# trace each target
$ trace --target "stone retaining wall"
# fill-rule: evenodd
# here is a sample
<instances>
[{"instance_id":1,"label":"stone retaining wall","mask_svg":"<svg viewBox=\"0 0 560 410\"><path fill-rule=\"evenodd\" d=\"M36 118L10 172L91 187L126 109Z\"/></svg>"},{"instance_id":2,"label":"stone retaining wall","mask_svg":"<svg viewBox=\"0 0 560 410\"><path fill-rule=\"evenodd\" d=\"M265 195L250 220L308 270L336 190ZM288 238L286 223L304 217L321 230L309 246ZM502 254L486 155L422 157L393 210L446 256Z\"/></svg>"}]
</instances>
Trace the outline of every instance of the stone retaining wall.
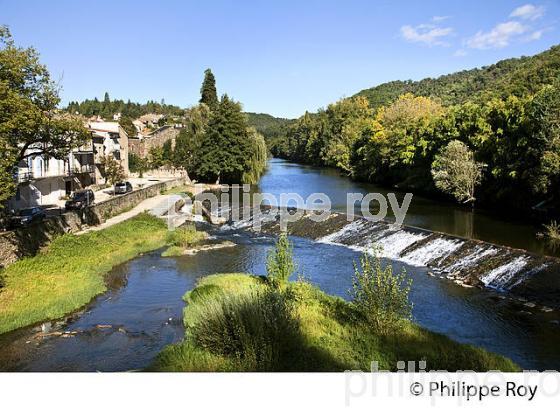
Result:
<instances>
[{"instance_id":1,"label":"stone retaining wall","mask_svg":"<svg viewBox=\"0 0 560 410\"><path fill-rule=\"evenodd\" d=\"M146 199L158 195L161 191L190 183L188 176L158 183L123 195L119 195L102 202L96 203L84 211L82 216L79 212L67 212L59 216L51 217L40 223L12 231L0 233L0 268L5 267L23 257L35 255L41 248L45 246L57 236L65 233L81 231L86 225L97 225L116 215L131 209Z\"/></svg>"}]
</instances>

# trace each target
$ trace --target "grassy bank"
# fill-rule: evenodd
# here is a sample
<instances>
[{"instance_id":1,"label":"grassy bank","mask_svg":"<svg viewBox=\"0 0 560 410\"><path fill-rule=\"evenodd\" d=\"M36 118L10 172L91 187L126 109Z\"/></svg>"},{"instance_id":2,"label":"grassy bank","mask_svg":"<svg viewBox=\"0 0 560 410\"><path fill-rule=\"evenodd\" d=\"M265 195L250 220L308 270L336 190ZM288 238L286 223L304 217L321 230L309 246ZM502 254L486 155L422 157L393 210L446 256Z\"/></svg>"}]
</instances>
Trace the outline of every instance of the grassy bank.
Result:
<instances>
[{"instance_id":1,"label":"grassy bank","mask_svg":"<svg viewBox=\"0 0 560 410\"><path fill-rule=\"evenodd\" d=\"M428 331L409 321L393 331L377 332L363 320L355 305L340 298L327 295L311 285L302 281L288 283L284 289L275 289L266 278L240 274L220 274L203 278L195 289L184 296L187 306L184 311L186 336L183 342L168 347L161 352L150 370L163 371L338 371L353 369L368 371L373 360L378 361L381 369L396 370L397 361L413 361L426 360L428 369L484 371L488 370L519 371L518 367L510 360L476 347L455 342L445 336Z\"/></svg>"},{"instance_id":2,"label":"grassy bank","mask_svg":"<svg viewBox=\"0 0 560 410\"><path fill-rule=\"evenodd\" d=\"M85 305L95 296L106 290L104 274L117 265L133 258L141 253L156 249L165 244L167 231L165 222L147 214L142 214L101 231L90 232L79 236L68 234L58 237L41 253L34 257L22 259L0 272L4 286L0 291L0 334L5 332L41 321L61 317Z\"/></svg>"},{"instance_id":3,"label":"grassy bank","mask_svg":"<svg viewBox=\"0 0 560 410\"><path fill-rule=\"evenodd\" d=\"M208 233L201 231L197 231L194 225L187 225L187 226L167 232L167 242L170 246L162 254L163 257L174 257L184 255L185 250L203 241L208 238Z\"/></svg>"}]
</instances>

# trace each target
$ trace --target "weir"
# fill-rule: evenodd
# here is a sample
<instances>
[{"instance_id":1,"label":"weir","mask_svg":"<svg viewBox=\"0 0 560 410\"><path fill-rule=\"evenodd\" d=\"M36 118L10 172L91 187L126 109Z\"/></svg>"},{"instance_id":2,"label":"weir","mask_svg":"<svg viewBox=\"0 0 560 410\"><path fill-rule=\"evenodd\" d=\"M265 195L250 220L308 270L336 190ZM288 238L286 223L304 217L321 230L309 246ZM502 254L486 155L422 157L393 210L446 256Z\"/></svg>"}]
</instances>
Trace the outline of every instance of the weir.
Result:
<instances>
[{"instance_id":1,"label":"weir","mask_svg":"<svg viewBox=\"0 0 560 410\"><path fill-rule=\"evenodd\" d=\"M372 221L363 217L355 216L353 221L348 221L346 214L332 212L328 219L322 222L315 222L310 219L311 211L306 211L305 216L299 220L288 224L288 232L293 235L314 239L319 242L349 247L354 250L373 252L377 246L382 257L389 259L402 261L411 265L428 267L430 274L452 280L461 286L487 288L500 292L507 292L522 299L528 299L546 307L560 308L560 259L536 254L523 250L404 225L399 226L383 221ZM258 217L262 232L278 233L280 228L279 215L274 208L263 207L260 213L253 213L250 221L233 222L225 229L252 229L253 223Z\"/></svg>"}]
</instances>

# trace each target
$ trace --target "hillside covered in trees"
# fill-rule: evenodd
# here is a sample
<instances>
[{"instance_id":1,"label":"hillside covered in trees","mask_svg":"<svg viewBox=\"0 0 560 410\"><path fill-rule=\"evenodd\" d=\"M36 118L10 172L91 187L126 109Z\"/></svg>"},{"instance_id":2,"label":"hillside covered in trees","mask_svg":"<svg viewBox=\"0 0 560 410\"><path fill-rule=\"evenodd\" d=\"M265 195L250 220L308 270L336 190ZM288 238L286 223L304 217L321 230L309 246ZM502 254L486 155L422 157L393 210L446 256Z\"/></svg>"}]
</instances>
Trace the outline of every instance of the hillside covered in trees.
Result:
<instances>
[{"instance_id":1,"label":"hillside covered in trees","mask_svg":"<svg viewBox=\"0 0 560 410\"><path fill-rule=\"evenodd\" d=\"M315 113L306 113L290 126L285 136L274 138L270 143L270 149L275 156L299 162L337 168L353 178L420 192L450 196L463 203L474 202L501 209L532 209L535 205L559 208L560 192L560 47L556 46L536 56L501 61L491 66L420 81L394 81L360 92L356 96L338 101Z\"/></svg>"},{"instance_id":2,"label":"hillside covered in trees","mask_svg":"<svg viewBox=\"0 0 560 410\"><path fill-rule=\"evenodd\" d=\"M360 91L355 95L365 97L368 101L371 108L375 109L393 102L402 94L411 93L417 96L425 96L439 99L443 105L450 105L463 103L467 100L481 102L495 97L506 98L511 95L519 97L536 93L545 84L550 84L558 75L560 71L560 46L555 46L545 52L529 57L513 58L500 61L490 66L468 70L441 76L437 78L428 78L418 81L393 81Z\"/></svg>"},{"instance_id":3,"label":"hillside covered in trees","mask_svg":"<svg viewBox=\"0 0 560 410\"><path fill-rule=\"evenodd\" d=\"M296 121L292 119L280 118L264 113L258 113L246 112L246 114L249 124L253 127L266 138L273 138L285 135L290 125Z\"/></svg>"}]
</instances>

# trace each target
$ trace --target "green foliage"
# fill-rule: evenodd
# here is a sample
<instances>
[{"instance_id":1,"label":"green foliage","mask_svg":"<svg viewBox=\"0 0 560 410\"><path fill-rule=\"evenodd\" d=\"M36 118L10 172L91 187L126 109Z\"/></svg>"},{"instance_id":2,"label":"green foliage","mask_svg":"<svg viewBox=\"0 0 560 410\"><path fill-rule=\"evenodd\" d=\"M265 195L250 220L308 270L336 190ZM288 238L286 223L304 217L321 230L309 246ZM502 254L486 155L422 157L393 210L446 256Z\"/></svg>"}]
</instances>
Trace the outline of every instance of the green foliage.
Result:
<instances>
[{"instance_id":1,"label":"green foliage","mask_svg":"<svg viewBox=\"0 0 560 410\"><path fill-rule=\"evenodd\" d=\"M277 138L282 137L287 133L290 124L291 124L296 120L275 117L264 113L254 113L246 112L246 114L249 126L253 127L259 133L263 135L266 140L273 140Z\"/></svg>"},{"instance_id":2,"label":"green foliage","mask_svg":"<svg viewBox=\"0 0 560 410\"><path fill-rule=\"evenodd\" d=\"M275 288L285 288L290 277L294 272L296 268L293 258L293 245L285 232L280 234L274 248L268 253L266 266L269 280Z\"/></svg>"},{"instance_id":3,"label":"green foliage","mask_svg":"<svg viewBox=\"0 0 560 410\"><path fill-rule=\"evenodd\" d=\"M0 134L0 210L4 209L4 202L12 197L16 191L16 181L14 177L14 165L17 161L17 149L9 144L9 143L6 137Z\"/></svg>"},{"instance_id":4,"label":"green foliage","mask_svg":"<svg viewBox=\"0 0 560 410\"><path fill-rule=\"evenodd\" d=\"M549 223L550 224L544 225L545 230L544 233L545 238L552 241L556 243L560 243L560 225L554 220Z\"/></svg>"},{"instance_id":5,"label":"green foliage","mask_svg":"<svg viewBox=\"0 0 560 410\"><path fill-rule=\"evenodd\" d=\"M464 203L475 202L475 187L480 184L482 175L482 164L475 161L472 151L463 143L454 139L447 146L443 148L440 154L436 155L435 159L432 165L432 174L436 187L444 192L453 195L457 201Z\"/></svg>"},{"instance_id":6,"label":"green foliage","mask_svg":"<svg viewBox=\"0 0 560 410\"><path fill-rule=\"evenodd\" d=\"M115 159L112 155L108 155L101 158L100 164L102 169L102 174L104 178L106 183L113 185L124 180L126 176L123 168L119 161Z\"/></svg>"},{"instance_id":7,"label":"green foliage","mask_svg":"<svg viewBox=\"0 0 560 410\"><path fill-rule=\"evenodd\" d=\"M186 169L191 177L206 182L213 183L219 179L222 183L256 183L265 169L267 157L267 148L263 137L248 125L246 116L242 113L241 105L224 95L220 101L213 102L215 91L215 80L213 75L208 69L205 73L205 81L201 90L202 96L200 105L186 110L186 125L177 136L175 146L170 161L175 167Z\"/></svg>"},{"instance_id":8,"label":"green foliage","mask_svg":"<svg viewBox=\"0 0 560 410\"><path fill-rule=\"evenodd\" d=\"M256 184L265 170L268 157L268 151L264 137L253 129L250 128L247 130L251 148L249 154L249 160L247 168L244 172L240 182L250 184Z\"/></svg>"},{"instance_id":9,"label":"green foliage","mask_svg":"<svg viewBox=\"0 0 560 410\"><path fill-rule=\"evenodd\" d=\"M163 145L151 147L148 154L148 161L150 169L155 169L173 164L175 158L171 140L167 140Z\"/></svg>"},{"instance_id":10,"label":"green foliage","mask_svg":"<svg viewBox=\"0 0 560 410\"><path fill-rule=\"evenodd\" d=\"M529 170L528 178L535 192L547 193L559 192L560 184L560 77L551 85L545 87L539 91L528 105L527 112L532 137L527 144L527 154L529 165L533 165Z\"/></svg>"},{"instance_id":11,"label":"green foliage","mask_svg":"<svg viewBox=\"0 0 560 410\"><path fill-rule=\"evenodd\" d=\"M219 178L222 183L241 183L248 182L244 179L249 175L253 180L256 172L255 162L262 163L261 169L264 169L264 159L259 160L255 158L261 155L262 147L255 147L256 139L250 136L246 119L242 112L240 104L232 100L225 94L210 117L206 132L198 149L198 166L194 171L194 176L204 181L215 182Z\"/></svg>"},{"instance_id":12,"label":"green foliage","mask_svg":"<svg viewBox=\"0 0 560 410\"><path fill-rule=\"evenodd\" d=\"M139 156L129 151L128 157L129 163L129 170L134 173L138 173L140 177L142 177L144 172L148 170L149 166L148 162L146 159Z\"/></svg>"},{"instance_id":13,"label":"green foliage","mask_svg":"<svg viewBox=\"0 0 560 410\"><path fill-rule=\"evenodd\" d=\"M0 150L0 201L7 199L15 194L15 185L13 181L14 169L18 162L30 156L43 155L47 158L65 159L72 149L81 145L89 138L89 133L80 120L71 116L58 113L57 106L60 102L59 89L51 79L48 70L39 60L39 55L34 48L21 48L16 46L7 26L0 26ZM33 147L33 154L27 149Z\"/></svg>"},{"instance_id":14,"label":"green foliage","mask_svg":"<svg viewBox=\"0 0 560 410\"><path fill-rule=\"evenodd\" d=\"M69 103L65 110L69 113L83 115L89 117L98 115L107 120L112 120L114 114L121 113L122 118L137 118L143 115L152 113L161 114L168 116L179 116L183 115L183 109L177 106L172 105L162 104L152 100L149 100L144 104L121 100L107 100L105 99L101 101L96 98L92 99L87 99L81 102L73 101Z\"/></svg>"},{"instance_id":15,"label":"green foliage","mask_svg":"<svg viewBox=\"0 0 560 410\"><path fill-rule=\"evenodd\" d=\"M133 136L137 135L137 131L136 128L133 123L131 118L126 116L122 116L119 122L120 126L124 129L128 136Z\"/></svg>"},{"instance_id":16,"label":"green foliage","mask_svg":"<svg viewBox=\"0 0 560 410\"><path fill-rule=\"evenodd\" d=\"M200 91L201 97L199 102L208 106L212 110L216 110L218 103L218 99L215 78L213 74L210 69L206 69L204 73L204 78L202 86Z\"/></svg>"},{"instance_id":17,"label":"green foliage","mask_svg":"<svg viewBox=\"0 0 560 410\"><path fill-rule=\"evenodd\" d=\"M394 274L391 264L383 267L377 254L372 257L365 252L360 259L360 266L354 265L354 275L352 281L352 290L353 302L367 323L380 333L386 333L402 326L406 320L411 320L412 305L409 300L409 296L412 280L408 279L404 271L399 274Z\"/></svg>"},{"instance_id":18,"label":"green foliage","mask_svg":"<svg viewBox=\"0 0 560 410\"><path fill-rule=\"evenodd\" d=\"M400 96L407 93L411 93L415 95L436 98L446 105L460 104L471 101L482 103L496 97L503 100L511 95L519 97L533 94L539 91L543 85L550 84L558 75L558 69L560 65L560 46L555 46L548 50L532 57L525 57L503 60L490 66L468 70L442 76L438 78L427 78L420 81L395 81L382 84L372 88L360 91L357 95L366 97L373 109L392 104Z\"/></svg>"},{"instance_id":19,"label":"green foliage","mask_svg":"<svg viewBox=\"0 0 560 410\"><path fill-rule=\"evenodd\" d=\"M44 320L56 319L79 308L87 303L96 295L106 290L106 286L103 275L113 267L133 258L141 253L156 249L164 245L165 241L166 227L163 221L147 214L142 214L126 221L105 229L80 235L66 234L58 237L42 252L36 256L19 260L2 271L5 284L0 293L0 334Z\"/></svg>"},{"instance_id":20,"label":"green foliage","mask_svg":"<svg viewBox=\"0 0 560 410\"><path fill-rule=\"evenodd\" d=\"M439 196L442 188L463 202L472 202L474 198L473 188L477 185L477 203L490 207L526 210L543 201L551 201L558 211L560 203L553 193L560 192L560 79L560 45L533 57L501 61L493 66L415 82L391 82L360 93L355 97L342 100L314 114L306 113L292 124L284 137L272 139L270 149L275 156L313 165L336 167L354 178ZM463 170L454 177L465 176L468 169L472 171L467 179L450 177L438 167L444 151L451 141L464 144L472 153L464 152ZM480 163L486 165L479 177ZM365 103L364 96L370 101L370 108ZM433 178L432 167L438 176ZM459 184L453 187L452 179Z\"/></svg>"},{"instance_id":21,"label":"green foliage","mask_svg":"<svg viewBox=\"0 0 560 410\"><path fill-rule=\"evenodd\" d=\"M195 225L189 225L185 227L180 227L167 233L167 243L174 246L184 248L189 247L207 238L207 233L202 231L197 231Z\"/></svg>"},{"instance_id":22,"label":"green foliage","mask_svg":"<svg viewBox=\"0 0 560 410\"><path fill-rule=\"evenodd\" d=\"M403 321L399 329L389 333L380 333L368 326L355 304L327 295L309 284L301 281L290 282L287 289L281 293L271 288L262 278L241 274L219 274L202 278L195 289L187 293L184 314L186 331L184 342L169 346L160 353L150 370L171 371L340 371L352 369L369 371L373 360L379 361L380 369L396 371L398 361L427 361L428 370L444 369L450 371L463 370L486 371L492 369L507 371L519 371L518 367L508 359L481 349L455 342L444 336L426 330L408 321Z\"/></svg>"},{"instance_id":23,"label":"green foliage","mask_svg":"<svg viewBox=\"0 0 560 410\"><path fill-rule=\"evenodd\" d=\"M281 368L298 341L298 322L292 317L290 305L282 293L265 288L237 294L225 293L219 298L208 296L198 297L195 307L196 313L190 316L192 322L188 325L187 338L193 345L217 355L225 356L241 362L251 370L262 371Z\"/></svg>"},{"instance_id":24,"label":"green foliage","mask_svg":"<svg viewBox=\"0 0 560 410\"><path fill-rule=\"evenodd\" d=\"M191 176L195 176L195 174L200 162L199 151L205 137L210 117L210 109L204 103L186 110L186 127L182 128L176 139L172 162L175 167L188 170Z\"/></svg>"}]
</instances>

